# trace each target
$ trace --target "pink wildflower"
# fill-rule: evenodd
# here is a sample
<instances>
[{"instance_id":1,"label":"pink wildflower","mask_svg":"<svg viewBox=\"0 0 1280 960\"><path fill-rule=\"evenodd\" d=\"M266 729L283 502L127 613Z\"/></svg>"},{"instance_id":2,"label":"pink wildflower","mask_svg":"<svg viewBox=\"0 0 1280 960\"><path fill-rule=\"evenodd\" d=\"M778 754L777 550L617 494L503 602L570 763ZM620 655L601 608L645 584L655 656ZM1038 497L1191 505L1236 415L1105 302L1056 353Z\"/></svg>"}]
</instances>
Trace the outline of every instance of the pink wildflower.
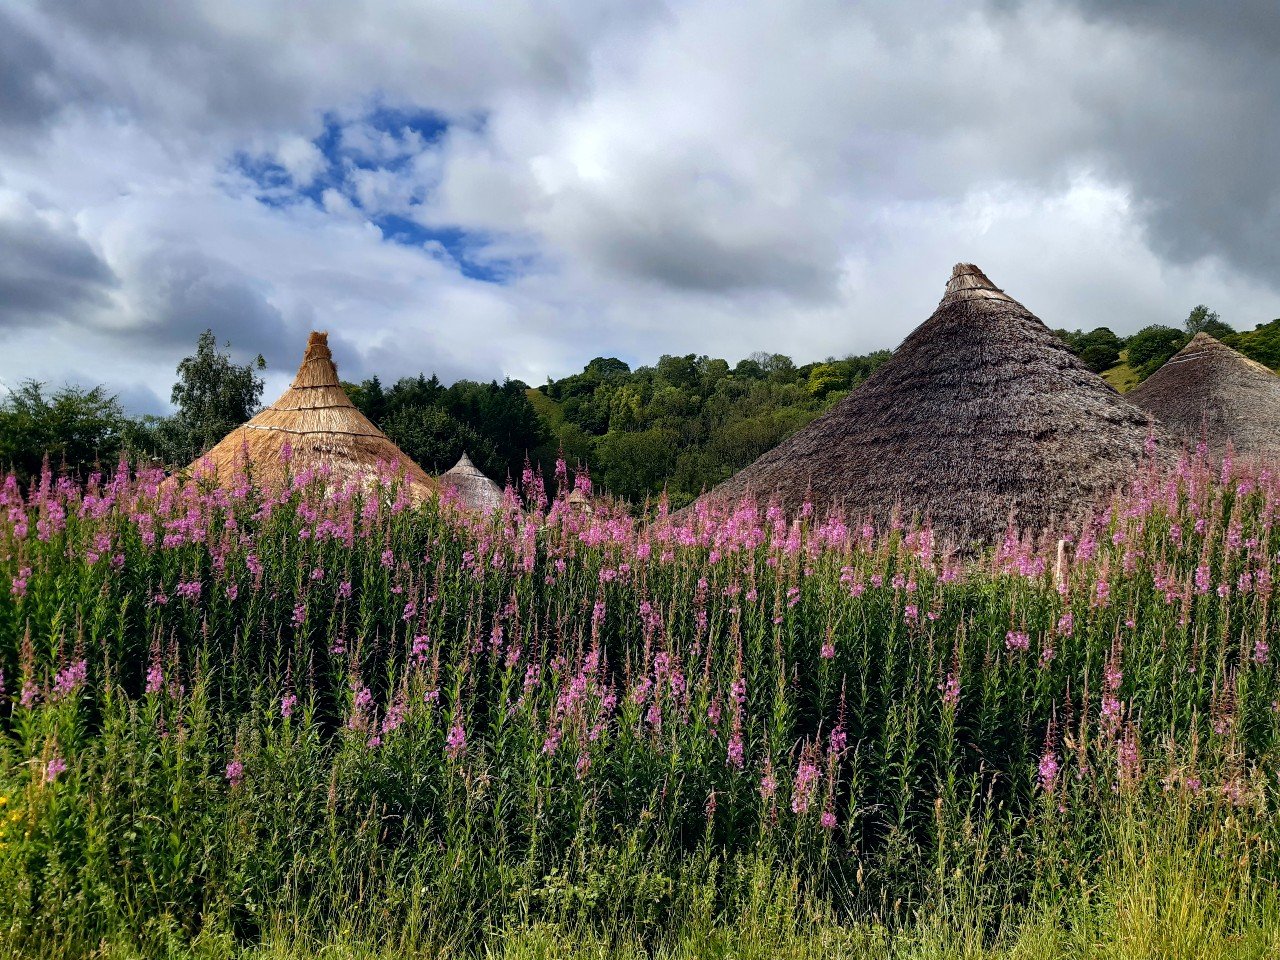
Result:
<instances>
[{"instance_id":1,"label":"pink wildflower","mask_svg":"<svg viewBox=\"0 0 1280 960\"><path fill-rule=\"evenodd\" d=\"M1117 758L1119 775L1122 785L1130 785L1135 784L1140 774L1141 760L1140 746L1135 724L1129 723L1117 748Z\"/></svg>"},{"instance_id":2,"label":"pink wildflower","mask_svg":"<svg viewBox=\"0 0 1280 960\"><path fill-rule=\"evenodd\" d=\"M732 736L728 745L727 752L727 761L730 766L739 770L743 769L745 763L744 752L744 745L741 733L735 732Z\"/></svg>"},{"instance_id":3,"label":"pink wildflower","mask_svg":"<svg viewBox=\"0 0 1280 960\"><path fill-rule=\"evenodd\" d=\"M446 753L450 760L456 760L465 748L467 740L466 734L464 728L459 724L454 724L449 731L446 743Z\"/></svg>"},{"instance_id":4,"label":"pink wildflower","mask_svg":"<svg viewBox=\"0 0 1280 960\"><path fill-rule=\"evenodd\" d=\"M55 677L51 700L61 699L73 693L85 684L87 676L87 661L82 659L73 663L57 673Z\"/></svg>"},{"instance_id":5,"label":"pink wildflower","mask_svg":"<svg viewBox=\"0 0 1280 960\"><path fill-rule=\"evenodd\" d=\"M175 589L175 593L181 598L194 602L199 600L202 590L202 585L200 581L192 581L188 582L180 582Z\"/></svg>"},{"instance_id":6,"label":"pink wildflower","mask_svg":"<svg viewBox=\"0 0 1280 960\"><path fill-rule=\"evenodd\" d=\"M761 779L759 788L761 796L765 801L770 800L775 796L777 788L777 782L771 771L767 769Z\"/></svg>"},{"instance_id":7,"label":"pink wildflower","mask_svg":"<svg viewBox=\"0 0 1280 960\"><path fill-rule=\"evenodd\" d=\"M842 724L837 726L832 729L830 736L830 749L831 753L837 756L843 753L847 746L847 734Z\"/></svg>"},{"instance_id":8,"label":"pink wildflower","mask_svg":"<svg viewBox=\"0 0 1280 960\"><path fill-rule=\"evenodd\" d=\"M1038 766L1038 784L1041 790L1048 794L1052 795L1056 787L1060 770L1060 764L1054 748L1052 727L1046 737L1043 751Z\"/></svg>"},{"instance_id":9,"label":"pink wildflower","mask_svg":"<svg viewBox=\"0 0 1280 960\"><path fill-rule=\"evenodd\" d=\"M942 694L942 701L945 707L952 709L957 708L962 688L954 667L937 687Z\"/></svg>"},{"instance_id":10,"label":"pink wildflower","mask_svg":"<svg viewBox=\"0 0 1280 960\"><path fill-rule=\"evenodd\" d=\"M807 813L811 805L819 777L819 772L817 766L807 759L802 759L798 765L793 784L791 807L793 813L800 815Z\"/></svg>"},{"instance_id":11,"label":"pink wildflower","mask_svg":"<svg viewBox=\"0 0 1280 960\"><path fill-rule=\"evenodd\" d=\"M1030 645L1030 639L1028 633L1017 631L1008 631L1005 640L1006 649L1010 651L1024 652L1028 650Z\"/></svg>"}]
</instances>

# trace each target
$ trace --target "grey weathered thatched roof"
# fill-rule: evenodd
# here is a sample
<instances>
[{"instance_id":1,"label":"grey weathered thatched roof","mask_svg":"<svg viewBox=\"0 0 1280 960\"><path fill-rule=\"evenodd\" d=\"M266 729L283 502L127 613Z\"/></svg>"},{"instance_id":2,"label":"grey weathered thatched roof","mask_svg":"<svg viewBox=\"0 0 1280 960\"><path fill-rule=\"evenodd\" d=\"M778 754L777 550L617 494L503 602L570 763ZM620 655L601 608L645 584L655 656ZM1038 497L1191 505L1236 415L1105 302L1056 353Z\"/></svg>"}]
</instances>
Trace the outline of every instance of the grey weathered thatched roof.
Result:
<instances>
[{"instance_id":1,"label":"grey weathered thatched roof","mask_svg":"<svg viewBox=\"0 0 1280 960\"><path fill-rule=\"evenodd\" d=\"M439 479L442 489L453 489L457 495L458 500L465 508L476 510L493 510L501 506L503 499L503 491L490 479L473 464L465 451L456 465L441 475Z\"/></svg>"},{"instance_id":2,"label":"grey weathered thatched roof","mask_svg":"<svg viewBox=\"0 0 1280 960\"><path fill-rule=\"evenodd\" d=\"M1127 398L1156 418L1175 437L1192 445L1204 440L1211 453L1220 458L1229 443L1241 456L1280 460L1280 376L1202 332L1169 361L1130 393Z\"/></svg>"},{"instance_id":3,"label":"grey weathered thatched roof","mask_svg":"<svg viewBox=\"0 0 1280 960\"><path fill-rule=\"evenodd\" d=\"M735 500L749 493L762 501L776 496L788 510L800 506L809 490L815 506L884 520L898 504L905 518L929 518L938 532L965 541L988 539L1003 532L1012 513L1023 530L1039 530L1056 522L1068 522L1125 482L1142 462L1150 419L1081 364L1052 332L1022 305L996 287L976 266L957 264L938 308L870 379L822 416L706 495L715 500Z\"/></svg>"}]
</instances>

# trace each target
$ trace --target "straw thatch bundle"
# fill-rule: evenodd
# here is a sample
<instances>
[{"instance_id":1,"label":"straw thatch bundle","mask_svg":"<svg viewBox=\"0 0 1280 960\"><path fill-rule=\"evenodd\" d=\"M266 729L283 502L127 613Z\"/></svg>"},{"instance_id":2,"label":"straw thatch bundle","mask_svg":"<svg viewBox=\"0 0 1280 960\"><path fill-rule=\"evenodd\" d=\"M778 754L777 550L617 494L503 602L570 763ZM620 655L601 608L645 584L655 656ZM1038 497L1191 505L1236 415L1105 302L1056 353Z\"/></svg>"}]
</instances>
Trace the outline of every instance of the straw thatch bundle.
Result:
<instances>
[{"instance_id":1,"label":"straw thatch bundle","mask_svg":"<svg viewBox=\"0 0 1280 960\"><path fill-rule=\"evenodd\" d=\"M870 379L821 417L705 496L717 501L732 501L749 494L762 501L775 497L792 512L809 496L819 512L830 507L855 517L869 515L883 523L897 506L905 519L930 520L938 533L966 543L1003 533L1012 514L1021 529L1037 531L1056 522L1070 521L1127 479L1143 459L1150 419L1082 365L1056 336L1022 305L997 288L976 266L957 264L938 308Z\"/></svg>"},{"instance_id":2,"label":"straw thatch bundle","mask_svg":"<svg viewBox=\"0 0 1280 960\"><path fill-rule=\"evenodd\" d=\"M311 332L300 369L287 391L274 403L227 436L187 469L197 478L209 477L226 486L239 472L246 472L255 484L269 488L282 486L288 476L306 469L328 469L335 485L354 480L366 485L382 474L402 474L410 494L416 499L436 490L436 483L353 405L342 387L327 342L327 333Z\"/></svg>"},{"instance_id":3,"label":"straw thatch bundle","mask_svg":"<svg viewBox=\"0 0 1280 960\"><path fill-rule=\"evenodd\" d=\"M467 509L486 512L495 510L501 506L503 501L503 490L475 466L465 451L456 465L440 476L439 480L442 490L454 490L458 503Z\"/></svg>"},{"instance_id":4,"label":"straw thatch bundle","mask_svg":"<svg viewBox=\"0 0 1280 960\"><path fill-rule=\"evenodd\" d=\"M1132 402L1152 414L1172 435L1192 445L1204 440L1211 454L1220 458L1229 444L1241 455L1269 460L1280 459L1280 376L1203 332L1198 334L1176 355L1128 395Z\"/></svg>"}]
</instances>

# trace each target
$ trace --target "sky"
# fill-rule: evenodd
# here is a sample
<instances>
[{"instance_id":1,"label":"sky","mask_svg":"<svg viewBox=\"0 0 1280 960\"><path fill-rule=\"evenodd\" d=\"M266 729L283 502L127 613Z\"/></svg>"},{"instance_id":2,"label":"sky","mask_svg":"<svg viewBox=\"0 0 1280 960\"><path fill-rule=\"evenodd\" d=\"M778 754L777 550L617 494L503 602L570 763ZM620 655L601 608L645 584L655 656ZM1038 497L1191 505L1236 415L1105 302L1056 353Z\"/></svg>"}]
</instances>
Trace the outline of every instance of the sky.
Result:
<instances>
[{"instance_id":1,"label":"sky","mask_svg":"<svg viewBox=\"0 0 1280 960\"><path fill-rule=\"evenodd\" d=\"M0 7L0 392L26 379L108 386L132 413L164 413L177 364L207 327L241 359L266 357L269 400L293 376L309 329L327 329L344 379L414 375L541 382L575 372L596 355L649 364L665 353L741 358L757 350L787 353L800 362L894 347L935 308L953 262L974 262L1051 326L1132 332L1151 323L1177 324L1200 302L1241 330L1280 316L1280 22L1275 0L999 0L959 3L936 0L688 0L670 3L606 0L384 0L380 2L239 0L6 0Z\"/></svg>"}]
</instances>

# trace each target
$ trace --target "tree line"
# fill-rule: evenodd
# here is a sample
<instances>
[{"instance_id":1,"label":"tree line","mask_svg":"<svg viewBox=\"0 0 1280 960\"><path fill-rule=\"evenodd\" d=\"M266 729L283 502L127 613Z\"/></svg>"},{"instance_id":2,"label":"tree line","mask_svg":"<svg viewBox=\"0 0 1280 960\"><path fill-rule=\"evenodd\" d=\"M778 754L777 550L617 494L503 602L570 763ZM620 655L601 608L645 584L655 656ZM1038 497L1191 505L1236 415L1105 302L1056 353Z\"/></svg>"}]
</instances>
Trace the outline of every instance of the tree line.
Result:
<instances>
[{"instance_id":1,"label":"tree line","mask_svg":"<svg viewBox=\"0 0 1280 960\"><path fill-rule=\"evenodd\" d=\"M1120 337L1105 325L1089 331L1059 329L1054 331L1091 370L1102 375L1123 365L1132 371L1135 383L1144 380L1166 363L1198 333L1205 333L1272 369L1280 369L1280 319L1259 325L1252 331L1239 332L1222 320L1219 314L1203 304L1193 308L1180 327L1150 325L1127 337Z\"/></svg>"},{"instance_id":2,"label":"tree line","mask_svg":"<svg viewBox=\"0 0 1280 960\"><path fill-rule=\"evenodd\" d=\"M663 355L656 363L635 368L614 357L595 357L580 372L532 388L519 380L480 382L464 379L446 387L436 376L423 374L386 385L377 377L343 385L355 406L428 472L443 473L465 452L479 468L500 484L521 474L527 464L550 475L561 456L572 466L588 469L599 487L637 504L665 492L674 508L683 506L795 432L866 380L892 353L886 350L798 365L784 354L757 353L734 364L704 355ZM111 467L121 455L174 469L190 463L261 408L264 362L260 356L245 365L233 362L229 343L220 348L211 330L197 340L195 352L179 362L170 398L175 411L168 416L129 417L106 388L69 385L50 391L46 384L29 380L0 399L0 466L26 480L38 474L46 458L53 470L85 475L97 465ZM1280 319L1239 333L1203 304L1193 309L1180 327L1153 325L1122 339L1108 328L1055 331L1084 364L1099 374L1127 367L1137 382L1150 375L1199 332L1206 332L1269 367L1280 370Z\"/></svg>"}]
</instances>

